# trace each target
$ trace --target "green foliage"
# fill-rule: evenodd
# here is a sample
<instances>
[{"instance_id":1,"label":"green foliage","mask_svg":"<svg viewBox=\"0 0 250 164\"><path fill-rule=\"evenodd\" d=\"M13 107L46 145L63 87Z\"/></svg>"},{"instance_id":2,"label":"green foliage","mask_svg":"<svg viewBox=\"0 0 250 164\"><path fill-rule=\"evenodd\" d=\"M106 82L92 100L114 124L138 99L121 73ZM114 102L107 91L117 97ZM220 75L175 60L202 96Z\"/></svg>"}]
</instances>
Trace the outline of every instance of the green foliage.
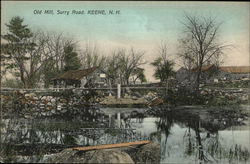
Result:
<instances>
[{"instance_id":1,"label":"green foliage","mask_svg":"<svg viewBox=\"0 0 250 164\"><path fill-rule=\"evenodd\" d=\"M16 76L20 77L23 84L26 85L28 79L31 79L31 77L26 77L25 74L28 70L25 70L25 61L30 60L30 56L26 55L29 54L27 53L34 50L36 46L36 44L29 39L33 37L33 34L29 28L28 29L27 25L23 25L23 19L17 16L18 17L14 17L10 20L9 24L6 24L6 25L8 29L8 33L4 35L2 35L2 39L6 40L4 41L6 42L2 42L1 47L2 53L1 51L1 56L3 60L3 64L5 67L5 69L9 69L13 70L18 71L19 74L16 74Z\"/></svg>"},{"instance_id":2,"label":"green foliage","mask_svg":"<svg viewBox=\"0 0 250 164\"><path fill-rule=\"evenodd\" d=\"M81 65L80 60L78 57L78 54L77 53L73 51L73 47L74 46L70 45L64 48L65 57L64 60L65 62L64 71L75 70L79 69Z\"/></svg>"},{"instance_id":3,"label":"green foliage","mask_svg":"<svg viewBox=\"0 0 250 164\"><path fill-rule=\"evenodd\" d=\"M44 76L45 88L49 87L49 85L52 81L50 80L52 79L57 76L57 75L62 73L62 71L61 71L57 68L55 66L56 60L52 59L54 58L49 58L44 66Z\"/></svg>"},{"instance_id":4,"label":"green foliage","mask_svg":"<svg viewBox=\"0 0 250 164\"><path fill-rule=\"evenodd\" d=\"M75 137L71 135L65 135L63 139L63 143L66 145L77 145L77 141Z\"/></svg>"},{"instance_id":5,"label":"green foliage","mask_svg":"<svg viewBox=\"0 0 250 164\"><path fill-rule=\"evenodd\" d=\"M38 131L39 130L43 132L50 131L57 131L57 130L61 131L65 131L67 132L81 130L83 128L94 128L98 127L98 125L93 123L83 124L79 124L78 122L66 121L64 122L52 122L48 124L44 122L42 122L36 125L35 127Z\"/></svg>"},{"instance_id":6,"label":"green foliage","mask_svg":"<svg viewBox=\"0 0 250 164\"><path fill-rule=\"evenodd\" d=\"M3 57L6 61L5 65L6 63L7 68L13 68L17 67L22 64L23 64L24 61L29 59L29 57L25 55L27 51L32 50L34 49L35 45L35 43L29 42L28 39L30 39L33 35L31 31L27 26L28 25L23 25L23 21L24 20L19 17L14 17L10 20L9 24L5 24L8 28L9 33L2 35L2 38L8 42L6 43L2 43L1 46L3 54L4 54ZM18 62L10 62L11 59L14 59Z\"/></svg>"},{"instance_id":7,"label":"green foliage","mask_svg":"<svg viewBox=\"0 0 250 164\"><path fill-rule=\"evenodd\" d=\"M144 75L145 69L138 67L134 69L132 73L132 76L135 76L134 82L134 84L136 80L138 79L142 82L140 83L147 82L145 74Z\"/></svg>"},{"instance_id":8,"label":"green foliage","mask_svg":"<svg viewBox=\"0 0 250 164\"><path fill-rule=\"evenodd\" d=\"M151 64L151 65L155 67L155 71L154 75L156 79L160 79L162 83L163 82L166 82L168 78L174 76L175 73L173 69L174 64L175 63L171 61L166 59L164 60L162 57L158 57L158 58L154 60Z\"/></svg>"},{"instance_id":9,"label":"green foliage","mask_svg":"<svg viewBox=\"0 0 250 164\"><path fill-rule=\"evenodd\" d=\"M190 90L189 88L183 87L181 87L177 89L179 90L172 90L170 89L167 91L167 95L165 97L167 103L174 105L198 105L205 104L205 98L198 93L194 92L196 91ZM165 95L165 93L161 93L161 95Z\"/></svg>"},{"instance_id":10,"label":"green foliage","mask_svg":"<svg viewBox=\"0 0 250 164\"><path fill-rule=\"evenodd\" d=\"M121 131L116 129L107 129L106 128L105 133L112 135L110 136L116 136L121 135Z\"/></svg>"},{"instance_id":11,"label":"green foliage","mask_svg":"<svg viewBox=\"0 0 250 164\"><path fill-rule=\"evenodd\" d=\"M161 140L161 131L158 131L150 133L150 138L152 139L156 139L159 143Z\"/></svg>"},{"instance_id":12,"label":"green foliage","mask_svg":"<svg viewBox=\"0 0 250 164\"><path fill-rule=\"evenodd\" d=\"M4 156L3 161L5 163L15 163L17 159L16 157L16 153L14 149L13 150L13 146L9 145L5 145L7 146L3 146L2 148L3 158Z\"/></svg>"},{"instance_id":13,"label":"green foliage","mask_svg":"<svg viewBox=\"0 0 250 164\"><path fill-rule=\"evenodd\" d=\"M2 87L11 88L22 88L23 86L22 82L20 80L16 79L8 79L2 82Z\"/></svg>"},{"instance_id":14,"label":"green foliage","mask_svg":"<svg viewBox=\"0 0 250 164\"><path fill-rule=\"evenodd\" d=\"M227 98L223 96L218 96L214 97L209 100L207 105L212 106L232 106L236 105L236 106L241 104L241 103L240 101L236 99L232 100L230 100Z\"/></svg>"}]
</instances>

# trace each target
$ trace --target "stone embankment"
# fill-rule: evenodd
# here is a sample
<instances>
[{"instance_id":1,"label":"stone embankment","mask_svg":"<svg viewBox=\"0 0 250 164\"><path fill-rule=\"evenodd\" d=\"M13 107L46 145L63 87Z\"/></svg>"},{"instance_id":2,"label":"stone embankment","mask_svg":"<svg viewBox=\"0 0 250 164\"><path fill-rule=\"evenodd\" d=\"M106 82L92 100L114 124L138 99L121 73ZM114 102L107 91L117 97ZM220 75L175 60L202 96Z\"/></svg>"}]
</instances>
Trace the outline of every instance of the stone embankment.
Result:
<instances>
[{"instance_id":1,"label":"stone embankment","mask_svg":"<svg viewBox=\"0 0 250 164\"><path fill-rule=\"evenodd\" d=\"M210 105L226 105L241 104L248 103L250 100L249 93L242 89L234 89L216 88L218 89L212 88L214 89L209 88L205 88L200 91L200 95L206 99L207 99L207 102L205 102L206 104L210 103Z\"/></svg>"},{"instance_id":2,"label":"stone embankment","mask_svg":"<svg viewBox=\"0 0 250 164\"><path fill-rule=\"evenodd\" d=\"M146 107L151 104L153 104L149 102L153 102L158 99L157 93L150 92L146 95L142 97L125 95L123 98L118 99L113 96L109 96L102 98L97 97L99 96L93 97L90 103L89 101L89 97L85 95L74 94L70 94L64 95L59 93L55 94L51 92L47 93L43 93L17 92L13 92L5 95L1 95L2 102L2 106L4 113L4 117L14 112L20 116L26 118L34 118L45 117L71 115L75 115L87 113L94 114L100 112L99 107L103 106L104 107L109 107L110 104L112 108L113 107L137 107L136 105L140 105L138 107Z\"/></svg>"},{"instance_id":3,"label":"stone embankment","mask_svg":"<svg viewBox=\"0 0 250 164\"><path fill-rule=\"evenodd\" d=\"M192 96L192 94L186 94L187 96L183 98L183 93L176 91L171 94L169 98L161 98L157 92L148 92L145 96L140 95L134 96L125 95L124 97L120 99L110 96L103 98L98 98L98 96L92 95L89 97L85 95L81 95L74 93L63 94L59 93L55 94L51 92L51 93L42 94L36 93L14 92L7 94L1 95L3 112L5 116L13 112L17 113L21 116L26 118L49 117L57 115L61 115L78 114L82 112L88 112L93 114L98 113L97 105L101 106L116 105L110 107L138 107L132 105L136 105L140 104L144 106L141 107L155 106L168 103L178 105L215 105L213 106L221 105L225 105L244 104L248 103L250 99L249 92L246 92L242 89L233 90L231 89L220 89L202 88L199 97L203 98L200 104L195 103L196 99L190 99L189 104L185 104L185 98L188 99L188 96ZM93 109L90 112L89 109ZM91 103L88 101L91 100Z\"/></svg>"},{"instance_id":4,"label":"stone embankment","mask_svg":"<svg viewBox=\"0 0 250 164\"><path fill-rule=\"evenodd\" d=\"M26 93L18 92L15 92L15 93L7 95L1 95L3 112L6 117L10 114L14 112L20 116L20 117L29 118L37 118L41 117L62 116L71 116L77 114L94 114L92 115L98 114L99 110L99 109L95 108L93 103L89 103L87 102L85 97L84 96L74 95L65 96L61 95L53 96L48 94L52 94L50 93L46 94Z\"/></svg>"}]
</instances>

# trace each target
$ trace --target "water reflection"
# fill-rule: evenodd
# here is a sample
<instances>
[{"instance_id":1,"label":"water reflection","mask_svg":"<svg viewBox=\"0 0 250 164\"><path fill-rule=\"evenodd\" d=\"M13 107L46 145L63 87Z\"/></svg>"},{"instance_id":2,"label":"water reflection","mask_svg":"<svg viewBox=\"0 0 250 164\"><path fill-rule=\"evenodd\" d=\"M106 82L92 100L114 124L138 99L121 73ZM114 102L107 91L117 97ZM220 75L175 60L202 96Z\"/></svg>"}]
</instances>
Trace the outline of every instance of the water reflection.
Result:
<instances>
[{"instance_id":1,"label":"water reflection","mask_svg":"<svg viewBox=\"0 0 250 164\"><path fill-rule=\"evenodd\" d=\"M161 147L161 151L162 163L245 163L249 162L249 147L250 143L246 140L249 139L249 129L245 131L246 133L242 134L238 134L242 131L229 130L232 133L231 135L228 135L228 130L225 131L225 125L216 124L212 124L199 118L199 116L195 114L182 114L178 112L168 111L156 122L157 127L161 132L162 136ZM234 139L232 134L233 134L239 137ZM240 142L244 140L245 139L245 142Z\"/></svg>"},{"instance_id":2,"label":"water reflection","mask_svg":"<svg viewBox=\"0 0 250 164\"><path fill-rule=\"evenodd\" d=\"M28 119L13 117L10 119L3 119L4 125L2 129L2 142L5 149L12 149L16 151L15 153L22 155L45 154L58 152L68 147L73 147L77 145L83 146L108 144L137 141L140 140L147 140L151 138L150 134L144 135L146 134L141 133L140 128L136 127L143 122L143 116L137 117L138 113L132 111L132 114L123 114L119 113L111 115L99 114L89 114L81 117L81 119L74 119L70 120L66 119L53 119L49 118L43 119Z\"/></svg>"},{"instance_id":3,"label":"water reflection","mask_svg":"<svg viewBox=\"0 0 250 164\"><path fill-rule=\"evenodd\" d=\"M3 135L3 142L8 150L10 155L12 150L16 150L21 155L41 155L58 152L68 147L80 146L107 144L136 141L141 140L153 140L161 143L161 162L166 163L248 163L250 158L249 151L249 137L250 133L249 128L239 130L239 127L236 128L231 125L242 125L238 118L229 115L227 120L221 116L212 118L208 120L202 119L199 115L183 111L184 112L166 111L166 110L158 115L149 116L143 113L135 111L128 113L117 113L107 114L90 112L85 115L81 115L79 118L70 120L68 119L22 119L15 117L4 120ZM36 161L30 161L35 162L39 159L35 158ZM237 114L233 113L234 116Z\"/></svg>"}]
</instances>

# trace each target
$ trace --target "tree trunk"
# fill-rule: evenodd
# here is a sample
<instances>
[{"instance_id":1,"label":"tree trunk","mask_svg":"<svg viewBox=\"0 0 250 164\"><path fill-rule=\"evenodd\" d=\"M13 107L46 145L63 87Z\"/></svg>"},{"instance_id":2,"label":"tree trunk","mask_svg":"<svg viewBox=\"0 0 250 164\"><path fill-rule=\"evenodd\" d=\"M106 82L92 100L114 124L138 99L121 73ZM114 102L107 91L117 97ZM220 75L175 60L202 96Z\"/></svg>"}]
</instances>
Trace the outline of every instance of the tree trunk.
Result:
<instances>
[{"instance_id":1,"label":"tree trunk","mask_svg":"<svg viewBox=\"0 0 250 164\"><path fill-rule=\"evenodd\" d=\"M202 65L200 64L199 68L198 66L198 71L196 81L195 91L198 93L199 91L200 81L201 71Z\"/></svg>"},{"instance_id":2,"label":"tree trunk","mask_svg":"<svg viewBox=\"0 0 250 164\"><path fill-rule=\"evenodd\" d=\"M201 141L200 133L199 128L199 121L198 121L194 124L196 124L195 129L196 137L198 145L199 155L199 159L202 160L204 159L204 155L203 148Z\"/></svg>"},{"instance_id":3,"label":"tree trunk","mask_svg":"<svg viewBox=\"0 0 250 164\"><path fill-rule=\"evenodd\" d=\"M24 72L22 66L20 69L20 77L23 84L23 87L26 88L27 87L26 84L27 86L26 81L24 77Z\"/></svg>"}]
</instances>

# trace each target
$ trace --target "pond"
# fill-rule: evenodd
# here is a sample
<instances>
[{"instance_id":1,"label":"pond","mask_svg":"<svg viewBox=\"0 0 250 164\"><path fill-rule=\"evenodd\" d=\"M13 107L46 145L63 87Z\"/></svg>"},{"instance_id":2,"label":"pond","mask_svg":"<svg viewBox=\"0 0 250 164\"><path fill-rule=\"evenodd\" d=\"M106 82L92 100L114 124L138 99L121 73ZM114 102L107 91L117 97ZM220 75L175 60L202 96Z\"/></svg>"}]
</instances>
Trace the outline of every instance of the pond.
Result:
<instances>
[{"instance_id":1,"label":"pond","mask_svg":"<svg viewBox=\"0 0 250 164\"><path fill-rule=\"evenodd\" d=\"M64 149L70 147L107 144L136 141L141 140L152 140L161 144L161 163L243 163L248 163L250 156L250 145L249 141L250 135L250 128L248 120L241 120L245 123L237 124L229 123L227 119L221 122L216 119L211 123L194 114L184 114L177 111L164 111L164 114L158 115L146 114L148 110L154 109L116 109L108 108L103 110L109 111L101 115L92 116L88 118L88 114L83 120L74 119L70 120L58 119L35 119L13 118L4 120L4 126L2 129L2 140L8 154L9 161L28 162L43 162L47 157Z\"/></svg>"},{"instance_id":2,"label":"pond","mask_svg":"<svg viewBox=\"0 0 250 164\"><path fill-rule=\"evenodd\" d=\"M207 128L202 126L202 120L197 120L193 118L189 118L184 122L170 116L167 121L165 117L159 124L162 133L161 138L161 159L162 163L191 163L189 164L198 163L249 163L250 151L250 143L249 138L250 134L249 125L239 126L236 127L232 126L222 130L218 129L208 130Z\"/></svg>"}]
</instances>

